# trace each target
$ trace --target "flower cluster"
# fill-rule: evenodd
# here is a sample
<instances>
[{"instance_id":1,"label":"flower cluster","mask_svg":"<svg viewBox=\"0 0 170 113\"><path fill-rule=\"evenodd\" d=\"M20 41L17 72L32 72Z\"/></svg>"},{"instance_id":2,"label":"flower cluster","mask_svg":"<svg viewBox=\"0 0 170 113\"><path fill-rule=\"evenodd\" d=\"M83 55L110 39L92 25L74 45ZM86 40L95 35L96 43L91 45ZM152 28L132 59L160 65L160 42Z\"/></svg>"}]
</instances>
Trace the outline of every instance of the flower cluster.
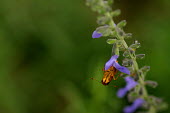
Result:
<instances>
[{"instance_id":1,"label":"flower cluster","mask_svg":"<svg viewBox=\"0 0 170 113\"><path fill-rule=\"evenodd\" d=\"M136 41L132 44L129 47L124 39L128 39L132 37L132 33L126 33L123 28L126 26L126 22L127 21L123 20L116 24L113 19L115 17L119 15L120 14L120 10L115 10L113 11L111 5L112 7L113 0L87 0L87 5L91 6L92 10L99 13L99 15L97 19L97 22L99 26L92 34L92 38L110 37L109 38L111 39L107 39L106 43L113 45L112 50L112 55L109 61L106 62L105 66L105 70L108 70L111 66L115 68L123 74L124 74L124 78L126 82L126 86L124 88L120 88L117 92L117 96L120 98L126 97L124 96L128 95L128 100L129 102L133 102L134 103L130 106L125 107L123 111L125 113L132 113L136 111L139 107L141 107L150 113L154 113L160 110L167 108L167 104L165 102L161 101L156 101L158 100L162 100L157 97L152 96L147 93L146 85L150 86L154 88L158 85L157 82L149 80L146 81L145 78L147 73L150 69L150 66L145 66L141 68L140 69L136 60L137 59L143 59L145 56L145 54L136 54L136 50L140 47L140 42ZM119 64L117 60L120 55L120 53L123 53L122 56L125 57L122 62L123 67ZM145 106L142 104L145 103Z\"/></svg>"}]
</instances>

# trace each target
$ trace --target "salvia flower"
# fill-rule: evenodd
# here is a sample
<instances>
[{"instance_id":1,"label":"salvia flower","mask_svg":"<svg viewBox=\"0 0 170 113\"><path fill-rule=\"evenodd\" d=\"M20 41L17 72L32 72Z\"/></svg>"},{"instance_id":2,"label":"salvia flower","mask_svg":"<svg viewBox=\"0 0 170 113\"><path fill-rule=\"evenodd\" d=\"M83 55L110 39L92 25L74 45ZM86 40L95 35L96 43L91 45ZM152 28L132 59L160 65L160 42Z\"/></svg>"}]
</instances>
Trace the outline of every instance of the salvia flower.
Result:
<instances>
[{"instance_id":1,"label":"salvia flower","mask_svg":"<svg viewBox=\"0 0 170 113\"><path fill-rule=\"evenodd\" d=\"M118 70L123 73L125 73L129 75L130 75L130 70L129 72L128 68L122 66L121 67L117 61L117 58L120 56L116 55L113 55L110 59L110 60L106 62L105 66L105 70L107 70L112 66L116 68Z\"/></svg>"},{"instance_id":2,"label":"salvia flower","mask_svg":"<svg viewBox=\"0 0 170 113\"><path fill-rule=\"evenodd\" d=\"M92 38L99 38L103 36L103 34L96 31L94 31L92 35Z\"/></svg>"},{"instance_id":3,"label":"salvia flower","mask_svg":"<svg viewBox=\"0 0 170 113\"><path fill-rule=\"evenodd\" d=\"M132 77L128 76L129 77L125 77L126 85L124 88L120 88L117 93L117 95L119 98L123 98L126 94L127 92L133 88L138 84Z\"/></svg>"},{"instance_id":4,"label":"salvia flower","mask_svg":"<svg viewBox=\"0 0 170 113\"><path fill-rule=\"evenodd\" d=\"M123 113L134 113L138 108L142 106L142 105L145 101L143 99L139 98L135 100L131 106L129 106L125 107L123 111L125 112Z\"/></svg>"}]
</instances>

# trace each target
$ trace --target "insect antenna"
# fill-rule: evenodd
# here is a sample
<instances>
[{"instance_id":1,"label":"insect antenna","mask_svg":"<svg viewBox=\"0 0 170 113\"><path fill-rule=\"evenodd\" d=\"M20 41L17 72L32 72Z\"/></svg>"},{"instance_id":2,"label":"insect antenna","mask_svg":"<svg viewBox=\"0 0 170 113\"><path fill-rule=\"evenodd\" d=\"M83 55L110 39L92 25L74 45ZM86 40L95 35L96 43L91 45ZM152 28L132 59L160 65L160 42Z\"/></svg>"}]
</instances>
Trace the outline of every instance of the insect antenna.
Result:
<instances>
[{"instance_id":1,"label":"insect antenna","mask_svg":"<svg viewBox=\"0 0 170 113\"><path fill-rule=\"evenodd\" d=\"M119 86L113 85L107 85L110 86L117 87Z\"/></svg>"},{"instance_id":2,"label":"insect antenna","mask_svg":"<svg viewBox=\"0 0 170 113\"><path fill-rule=\"evenodd\" d=\"M100 83L102 83L96 79L91 77L90 79L94 80ZM119 86L113 85L106 85L108 86L117 87Z\"/></svg>"},{"instance_id":3,"label":"insect antenna","mask_svg":"<svg viewBox=\"0 0 170 113\"><path fill-rule=\"evenodd\" d=\"M96 79L91 77L90 79L94 80L100 83L102 83Z\"/></svg>"}]
</instances>

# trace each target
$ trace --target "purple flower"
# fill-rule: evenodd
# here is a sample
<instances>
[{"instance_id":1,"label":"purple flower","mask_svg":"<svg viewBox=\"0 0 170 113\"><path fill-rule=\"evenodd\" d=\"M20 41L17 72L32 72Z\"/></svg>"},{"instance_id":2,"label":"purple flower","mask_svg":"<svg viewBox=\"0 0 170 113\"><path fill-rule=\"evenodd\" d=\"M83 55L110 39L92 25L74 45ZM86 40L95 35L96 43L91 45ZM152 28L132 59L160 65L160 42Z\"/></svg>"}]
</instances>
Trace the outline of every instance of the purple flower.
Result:
<instances>
[{"instance_id":1,"label":"purple flower","mask_svg":"<svg viewBox=\"0 0 170 113\"><path fill-rule=\"evenodd\" d=\"M129 76L125 78L126 84L127 85L123 88L120 88L117 93L117 95L119 98L123 98L129 90L130 90L135 87L138 83L135 81L134 80L132 77Z\"/></svg>"},{"instance_id":2,"label":"purple flower","mask_svg":"<svg viewBox=\"0 0 170 113\"><path fill-rule=\"evenodd\" d=\"M129 76L125 78L126 84L127 82L126 89L129 90L130 90L135 87L138 83L135 81L134 80L132 77Z\"/></svg>"},{"instance_id":3,"label":"purple flower","mask_svg":"<svg viewBox=\"0 0 170 113\"><path fill-rule=\"evenodd\" d=\"M134 113L136 110L137 109L145 102L143 99L139 98L135 100L131 106L129 106L125 107L123 111L125 112L123 113Z\"/></svg>"},{"instance_id":4,"label":"purple flower","mask_svg":"<svg viewBox=\"0 0 170 113\"><path fill-rule=\"evenodd\" d=\"M128 68L121 66L118 64L117 59L119 56L117 55L113 55L108 62L106 62L105 66L105 70L108 70L112 65L114 67L121 72L125 73L130 75L130 70L129 72Z\"/></svg>"},{"instance_id":5,"label":"purple flower","mask_svg":"<svg viewBox=\"0 0 170 113\"><path fill-rule=\"evenodd\" d=\"M102 33L100 33L96 31L94 31L92 35L92 38L99 38L103 36Z\"/></svg>"},{"instance_id":6,"label":"purple flower","mask_svg":"<svg viewBox=\"0 0 170 113\"><path fill-rule=\"evenodd\" d=\"M126 87L124 88L120 88L117 93L117 95L119 98L123 98L126 94L128 91Z\"/></svg>"}]
</instances>

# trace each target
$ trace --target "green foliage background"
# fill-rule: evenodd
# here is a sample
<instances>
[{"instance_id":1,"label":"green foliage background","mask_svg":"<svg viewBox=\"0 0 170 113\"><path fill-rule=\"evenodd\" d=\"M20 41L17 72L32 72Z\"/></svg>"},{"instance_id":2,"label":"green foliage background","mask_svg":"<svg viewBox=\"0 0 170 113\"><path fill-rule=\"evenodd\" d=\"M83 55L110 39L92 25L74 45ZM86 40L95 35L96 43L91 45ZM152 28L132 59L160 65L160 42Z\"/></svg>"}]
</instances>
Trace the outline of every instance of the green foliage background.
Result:
<instances>
[{"instance_id":1,"label":"green foliage background","mask_svg":"<svg viewBox=\"0 0 170 113\"><path fill-rule=\"evenodd\" d=\"M93 77L100 81L102 77L102 69L106 61L110 58L111 46L106 44L106 38L96 39L92 39L91 35L97 26L96 21L97 14L91 11L89 7L85 6L85 1L77 0L1 0L0 3L0 113L121 113L123 106L128 104L125 99L117 99L116 94L117 88L110 87L106 87L88 78ZM127 19L128 24L125 31L133 33L133 38L128 41L130 45L135 40L139 40L143 46L137 52L146 54L146 58L140 61L140 66L147 65L151 65L151 71L147 74L147 79L156 80L160 85L155 89L148 88L149 93L161 97L169 103L170 101L170 84L169 80L170 72L169 66L170 62L170 12L170 0L115 0L115 4L114 9L119 8L122 10L122 15L116 19L116 23L123 19ZM124 86L124 81L121 77L118 81L114 81L110 84L116 84L120 87ZM162 112L164 113L170 112L170 110Z\"/></svg>"}]
</instances>

